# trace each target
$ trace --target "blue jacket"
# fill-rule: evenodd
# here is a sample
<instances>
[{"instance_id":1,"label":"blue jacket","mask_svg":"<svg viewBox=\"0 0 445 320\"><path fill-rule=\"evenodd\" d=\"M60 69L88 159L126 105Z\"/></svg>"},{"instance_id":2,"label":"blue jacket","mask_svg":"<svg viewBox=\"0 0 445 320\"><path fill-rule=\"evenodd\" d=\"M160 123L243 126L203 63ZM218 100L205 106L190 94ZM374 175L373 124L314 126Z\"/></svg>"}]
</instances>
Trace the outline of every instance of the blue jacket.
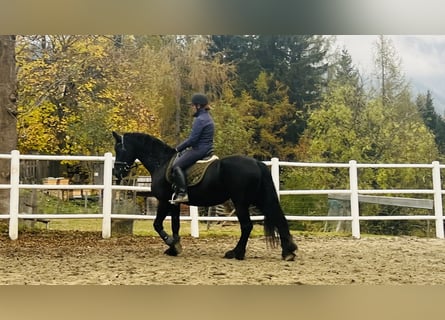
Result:
<instances>
[{"instance_id":1,"label":"blue jacket","mask_svg":"<svg viewBox=\"0 0 445 320\"><path fill-rule=\"evenodd\" d=\"M176 149L179 153L180 152L190 147L204 156L208 153L213 149L214 131L214 122L208 111L202 108L201 107L194 115L195 118L193 123L191 132L189 137L177 146Z\"/></svg>"}]
</instances>

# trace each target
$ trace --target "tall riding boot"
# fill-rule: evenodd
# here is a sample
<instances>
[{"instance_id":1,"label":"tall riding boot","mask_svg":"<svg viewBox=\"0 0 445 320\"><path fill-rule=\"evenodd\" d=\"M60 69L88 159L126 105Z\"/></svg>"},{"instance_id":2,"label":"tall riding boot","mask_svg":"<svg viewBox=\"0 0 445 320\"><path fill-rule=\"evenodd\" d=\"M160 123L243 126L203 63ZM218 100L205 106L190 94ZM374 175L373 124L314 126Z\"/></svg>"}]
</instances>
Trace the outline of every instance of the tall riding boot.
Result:
<instances>
[{"instance_id":1,"label":"tall riding boot","mask_svg":"<svg viewBox=\"0 0 445 320\"><path fill-rule=\"evenodd\" d=\"M183 171L180 167L175 167L173 170L173 174L172 176L174 181L175 195L172 201L172 202L177 203L188 202L189 198L188 200L187 187L186 176Z\"/></svg>"}]
</instances>

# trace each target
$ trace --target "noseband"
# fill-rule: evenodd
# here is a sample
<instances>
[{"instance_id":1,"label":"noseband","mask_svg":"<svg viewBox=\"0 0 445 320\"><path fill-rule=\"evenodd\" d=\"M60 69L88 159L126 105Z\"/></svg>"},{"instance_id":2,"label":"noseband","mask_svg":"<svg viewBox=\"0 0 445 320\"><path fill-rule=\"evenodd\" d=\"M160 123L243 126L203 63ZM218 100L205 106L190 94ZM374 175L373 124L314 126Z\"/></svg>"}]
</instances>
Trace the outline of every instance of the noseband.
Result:
<instances>
[{"instance_id":1,"label":"noseband","mask_svg":"<svg viewBox=\"0 0 445 320\"><path fill-rule=\"evenodd\" d=\"M115 161L114 164L115 170L116 168L119 172L120 179L121 178L122 178L128 174L133 168L137 167L137 164L133 162L133 163L131 166L128 162L122 161ZM121 141L122 147L122 151L126 151L126 149L124 143L124 136L122 136L122 143ZM116 167L117 165L117 169Z\"/></svg>"},{"instance_id":2,"label":"noseband","mask_svg":"<svg viewBox=\"0 0 445 320\"><path fill-rule=\"evenodd\" d=\"M133 168L137 167L138 166L134 163L131 165L126 162L122 161L115 161L114 163L115 167L117 165L119 170L127 173L128 172Z\"/></svg>"}]
</instances>

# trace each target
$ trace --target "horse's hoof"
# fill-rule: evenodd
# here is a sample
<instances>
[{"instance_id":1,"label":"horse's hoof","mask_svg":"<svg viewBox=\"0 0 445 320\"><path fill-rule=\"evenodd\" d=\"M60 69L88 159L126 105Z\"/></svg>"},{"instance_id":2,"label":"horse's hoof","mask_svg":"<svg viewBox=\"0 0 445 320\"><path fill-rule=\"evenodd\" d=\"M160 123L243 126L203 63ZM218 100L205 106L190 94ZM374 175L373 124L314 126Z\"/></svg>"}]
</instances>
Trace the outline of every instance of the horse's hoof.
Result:
<instances>
[{"instance_id":1,"label":"horse's hoof","mask_svg":"<svg viewBox=\"0 0 445 320\"><path fill-rule=\"evenodd\" d=\"M235 252L234 250L231 250L225 253L224 258L229 259L234 259L234 258L238 260L244 260L244 254L240 254Z\"/></svg>"},{"instance_id":2,"label":"horse's hoof","mask_svg":"<svg viewBox=\"0 0 445 320\"><path fill-rule=\"evenodd\" d=\"M229 251L225 253L224 258L228 259L232 259L235 258L235 255L233 251Z\"/></svg>"},{"instance_id":3,"label":"horse's hoof","mask_svg":"<svg viewBox=\"0 0 445 320\"><path fill-rule=\"evenodd\" d=\"M284 261L294 261L296 256L294 253L290 253L286 255L282 255L284 256L282 257Z\"/></svg>"},{"instance_id":4,"label":"horse's hoof","mask_svg":"<svg viewBox=\"0 0 445 320\"><path fill-rule=\"evenodd\" d=\"M175 247L171 246L173 247L170 247L164 251L164 254L171 256L177 256L178 254L178 253Z\"/></svg>"},{"instance_id":5,"label":"horse's hoof","mask_svg":"<svg viewBox=\"0 0 445 320\"><path fill-rule=\"evenodd\" d=\"M182 246L180 242L178 242L173 245L173 246L175 250L177 253L178 254L180 254L182 251Z\"/></svg>"}]
</instances>

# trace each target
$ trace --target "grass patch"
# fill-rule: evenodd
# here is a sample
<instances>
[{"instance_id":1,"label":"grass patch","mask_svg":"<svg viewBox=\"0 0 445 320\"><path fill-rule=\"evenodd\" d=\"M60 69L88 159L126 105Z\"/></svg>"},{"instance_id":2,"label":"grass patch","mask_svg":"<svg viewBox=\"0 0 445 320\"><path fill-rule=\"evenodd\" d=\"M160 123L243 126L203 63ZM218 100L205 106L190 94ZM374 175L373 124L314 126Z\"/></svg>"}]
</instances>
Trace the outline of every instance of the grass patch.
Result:
<instances>
[{"instance_id":1,"label":"grass patch","mask_svg":"<svg viewBox=\"0 0 445 320\"><path fill-rule=\"evenodd\" d=\"M102 232L102 219L53 219L49 224L49 230L68 231L77 231L98 232Z\"/></svg>"},{"instance_id":2,"label":"grass patch","mask_svg":"<svg viewBox=\"0 0 445 320\"><path fill-rule=\"evenodd\" d=\"M66 231L77 231L102 232L102 219L55 219L50 222L49 227L50 230ZM212 223L208 229L206 222L199 222L199 237L226 236L240 236L240 228L238 223L229 225L213 224ZM157 234L153 227L153 220L135 220L133 227L133 235L142 236L157 236ZM180 235L183 236L190 236L191 232L191 228L189 220L181 222ZM263 235L263 229L262 225L255 224L251 234L252 237ZM171 224L169 220L164 221L164 227L167 232L171 234Z\"/></svg>"},{"instance_id":3,"label":"grass patch","mask_svg":"<svg viewBox=\"0 0 445 320\"><path fill-rule=\"evenodd\" d=\"M78 199L64 200L56 196L47 193L43 191L37 191L37 194L33 196L33 192L36 192L36 190L21 189L20 194L20 199L25 202L36 206L36 213L58 214L59 213L100 213L101 207L98 201L90 200ZM23 203L20 204L23 206Z\"/></svg>"},{"instance_id":4,"label":"grass patch","mask_svg":"<svg viewBox=\"0 0 445 320\"><path fill-rule=\"evenodd\" d=\"M76 232L87 232L102 233L102 219L52 219L48 226L49 231ZM208 229L207 222L199 222L199 238L226 237L239 237L241 233L240 228L238 223L232 223L223 225L220 223L211 223ZM153 220L135 220L133 227L133 236L158 236L152 225ZM325 232L301 231L292 230L291 234L297 237L308 238L314 237L321 238L340 237L351 238L351 233ZM20 226L19 231L22 232L42 233L46 232L46 225L37 222L32 229L25 225ZM191 234L190 221L181 221L180 236L188 238ZM250 237L260 237L264 236L263 226L260 224L254 224ZM8 230L8 225L7 221L0 221L0 232L7 234ZM171 225L169 220L164 221L164 229L171 235ZM371 238L386 237L383 235L378 235L362 234L361 238ZM112 232L112 237L118 237L119 235Z\"/></svg>"},{"instance_id":5,"label":"grass patch","mask_svg":"<svg viewBox=\"0 0 445 320\"><path fill-rule=\"evenodd\" d=\"M102 232L102 219L55 219L50 222L49 227L50 230L63 231ZM220 237L224 236L229 237L239 237L241 233L240 228L238 223L232 223L224 225L215 223L207 227L207 222L199 222L199 237L202 238ZM154 229L152 220L135 220L133 226L133 235L138 236L156 236L158 235ZM351 233L327 232L291 231L293 235L301 237L351 237ZM180 236L190 236L191 232L191 225L189 221L181 221ZM254 224L250 237L259 237L264 236L263 226L260 224ZM171 235L171 224L169 220L164 221L164 229ZM363 234L362 237L375 237L375 235L367 235ZM38 229L45 229L44 224Z\"/></svg>"}]
</instances>

